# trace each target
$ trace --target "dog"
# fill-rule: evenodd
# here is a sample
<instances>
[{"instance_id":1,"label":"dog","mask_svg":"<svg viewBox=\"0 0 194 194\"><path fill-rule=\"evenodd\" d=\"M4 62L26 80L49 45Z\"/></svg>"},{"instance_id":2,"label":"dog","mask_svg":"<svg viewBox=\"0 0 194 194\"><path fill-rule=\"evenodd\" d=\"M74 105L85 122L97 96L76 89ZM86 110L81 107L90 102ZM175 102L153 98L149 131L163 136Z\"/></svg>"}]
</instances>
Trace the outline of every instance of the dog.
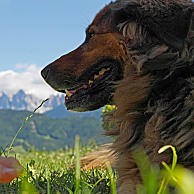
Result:
<instances>
[{"instance_id":1,"label":"dog","mask_svg":"<svg viewBox=\"0 0 194 194\"><path fill-rule=\"evenodd\" d=\"M176 148L178 156L178 163L189 169L194 169L194 62L194 16L193 18L194 5L191 1L183 0L117 0L105 6L96 16L93 21L88 27L86 31L86 38L83 44L73 51L61 57L44 68L41 73L46 82L53 88L59 92L66 93L65 102L67 109L80 112L95 110L107 104L113 104L117 107L105 117L105 122L111 129L106 132L108 136L113 136L115 140L112 145L108 147L109 151L113 153L114 157L115 167L118 173L118 193L136 193L136 186L142 183L142 179L132 153L142 147L148 156L151 162L160 165L161 161L171 162L171 156L168 152L158 155L159 148L165 145L170 144ZM104 152L105 157L108 152Z\"/></svg>"}]
</instances>

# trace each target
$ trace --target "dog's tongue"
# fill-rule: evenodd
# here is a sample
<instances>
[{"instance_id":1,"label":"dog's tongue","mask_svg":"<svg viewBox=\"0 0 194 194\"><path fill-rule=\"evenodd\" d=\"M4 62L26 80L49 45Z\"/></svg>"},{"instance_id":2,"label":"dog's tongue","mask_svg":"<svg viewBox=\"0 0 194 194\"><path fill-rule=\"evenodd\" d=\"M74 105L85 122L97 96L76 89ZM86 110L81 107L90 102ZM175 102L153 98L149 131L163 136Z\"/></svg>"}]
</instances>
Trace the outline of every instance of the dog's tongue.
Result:
<instances>
[{"instance_id":1,"label":"dog's tongue","mask_svg":"<svg viewBox=\"0 0 194 194\"><path fill-rule=\"evenodd\" d=\"M73 90L69 90L65 89L66 96L65 97L65 105L67 101L78 89L85 88L85 89L89 87L88 86L84 84L85 85L83 85L79 88Z\"/></svg>"}]
</instances>

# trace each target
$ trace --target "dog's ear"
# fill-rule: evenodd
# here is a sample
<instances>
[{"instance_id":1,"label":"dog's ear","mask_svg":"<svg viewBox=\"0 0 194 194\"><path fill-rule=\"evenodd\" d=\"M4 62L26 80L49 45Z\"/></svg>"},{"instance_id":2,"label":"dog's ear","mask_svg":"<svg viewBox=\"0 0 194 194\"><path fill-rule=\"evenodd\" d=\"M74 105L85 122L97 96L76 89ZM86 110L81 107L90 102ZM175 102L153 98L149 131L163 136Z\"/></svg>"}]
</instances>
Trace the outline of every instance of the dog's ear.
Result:
<instances>
[{"instance_id":1,"label":"dog's ear","mask_svg":"<svg viewBox=\"0 0 194 194\"><path fill-rule=\"evenodd\" d=\"M154 35L156 37L161 41L170 46L177 49L182 49L190 27L192 18L192 14L194 10L194 5L190 2L183 4L176 3L176 1L170 2L172 1L146 0L148 1L138 0L119 0L111 5L113 16L113 21L115 26L119 26L119 24L124 24L132 22L136 22L139 25L146 29L149 33Z\"/></svg>"}]
</instances>

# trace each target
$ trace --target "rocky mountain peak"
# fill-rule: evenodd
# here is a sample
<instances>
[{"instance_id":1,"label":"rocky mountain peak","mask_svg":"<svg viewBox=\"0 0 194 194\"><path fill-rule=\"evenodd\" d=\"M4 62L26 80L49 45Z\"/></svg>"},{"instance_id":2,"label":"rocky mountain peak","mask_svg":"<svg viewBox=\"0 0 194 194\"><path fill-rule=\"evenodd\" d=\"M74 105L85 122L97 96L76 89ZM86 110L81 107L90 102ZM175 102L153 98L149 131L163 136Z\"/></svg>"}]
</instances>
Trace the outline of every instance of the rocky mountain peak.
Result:
<instances>
[{"instance_id":1,"label":"rocky mountain peak","mask_svg":"<svg viewBox=\"0 0 194 194\"><path fill-rule=\"evenodd\" d=\"M0 109L4 109L21 110L25 110L32 111L37 107L39 106L43 99L40 99L30 94L26 94L23 90L19 90L14 94L12 95L7 93L3 91L0 91ZM39 113L43 113L47 111L51 110L64 103L64 96L62 95L57 95L55 96L53 95L49 97L49 101L46 102L38 111Z\"/></svg>"}]
</instances>

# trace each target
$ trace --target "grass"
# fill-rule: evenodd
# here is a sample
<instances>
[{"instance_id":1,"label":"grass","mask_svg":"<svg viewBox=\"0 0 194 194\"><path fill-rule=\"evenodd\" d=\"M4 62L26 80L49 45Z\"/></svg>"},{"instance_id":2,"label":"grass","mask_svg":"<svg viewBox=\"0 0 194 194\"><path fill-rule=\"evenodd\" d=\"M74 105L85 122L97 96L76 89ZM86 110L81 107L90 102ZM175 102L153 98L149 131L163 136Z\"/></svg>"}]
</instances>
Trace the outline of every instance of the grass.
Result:
<instances>
[{"instance_id":1,"label":"grass","mask_svg":"<svg viewBox=\"0 0 194 194\"><path fill-rule=\"evenodd\" d=\"M96 146L88 146L80 148L79 143L79 139L77 136L75 149L70 148L65 151L59 150L60 151L51 152L32 150L28 152L18 153L16 154L16 158L20 161L21 165L25 168L24 174L19 178L15 180L8 184L0 184L0 193L30 193L49 193L53 194L64 193L110 193L111 187L111 180L108 171L100 168L82 172L80 169L80 161L79 157L83 155L88 152L96 150ZM71 168L75 161L76 163L76 168ZM13 151L10 155L14 155ZM114 178L116 179L115 173Z\"/></svg>"},{"instance_id":2,"label":"grass","mask_svg":"<svg viewBox=\"0 0 194 194\"><path fill-rule=\"evenodd\" d=\"M39 151L32 148L29 152L14 153L13 150L8 155L14 155L20 162L25 169L24 173L22 176L8 184L0 184L0 194L6 194L10 193L19 194L29 194L33 193L58 194L62 193L77 194L94 194L109 193L116 194L116 181L117 177L115 172L111 168L109 163L107 163L107 170L100 168L87 171L81 171L80 162L80 157L89 152L94 151L98 148L94 144L80 148L79 137L76 137L75 144L75 148L66 148L66 151L60 150L53 152ZM147 156L143 151L138 153L135 157L143 180L143 185L137 188L137 194L169 194L173 192L169 189L169 185L174 187L173 193L182 194L194 194L194 189L193 185L194 181L194 176L192 172L177 165L177 157L175 148L169 145L160 148L159 153L163 152L167 149L172 149L173 156L172 165L168 165L164 162L162 162L164 168L160 170L157 166L151 165ZM74 164L75 168L71 168Z\"/></svg>"}]
</instances>

